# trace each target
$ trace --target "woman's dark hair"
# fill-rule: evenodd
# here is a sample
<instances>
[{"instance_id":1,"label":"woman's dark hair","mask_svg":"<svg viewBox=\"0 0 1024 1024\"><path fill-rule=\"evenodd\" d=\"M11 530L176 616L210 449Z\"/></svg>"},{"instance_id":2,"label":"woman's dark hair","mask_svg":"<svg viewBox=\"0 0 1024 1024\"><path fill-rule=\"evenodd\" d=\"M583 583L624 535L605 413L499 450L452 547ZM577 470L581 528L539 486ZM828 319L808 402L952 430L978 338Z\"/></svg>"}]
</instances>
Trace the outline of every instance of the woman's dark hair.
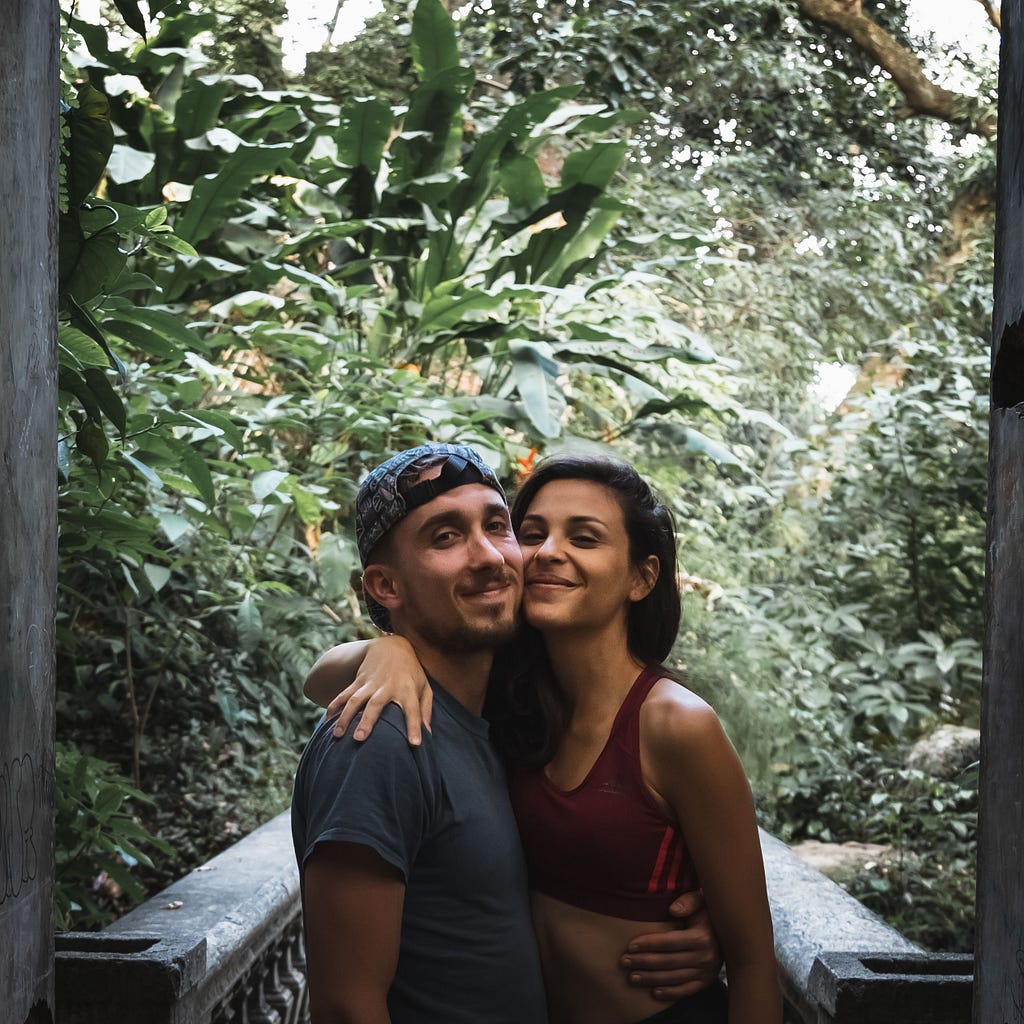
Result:
<instances>
[{"instance_id":1,"label":"woman's dark hair","mask_svg":"<svg viewBox=\"0 0 1024 1024\"><path fill-rule=\"evenodd\" d=\"M621 507L629 543L629 560L638 567L651 555L658 557L659 575L650 592L640 601L632 602L627 612L627 644L632 655L646 665L660 665L670 654L681 621L674 523L670 512L632 466L609 458L562 455L548 458L538 465L517 493L510 515L517 534L532 501L544 486L557 480L579 480L605 486ZM554 754L571 717L571 706L554 679L541 636L528 625L522 626L510 658L497 657L498 668L489 688L487 714L491 721L493 737L510 761L533 766L546 763Z\"/></svg>"}]
</instances>

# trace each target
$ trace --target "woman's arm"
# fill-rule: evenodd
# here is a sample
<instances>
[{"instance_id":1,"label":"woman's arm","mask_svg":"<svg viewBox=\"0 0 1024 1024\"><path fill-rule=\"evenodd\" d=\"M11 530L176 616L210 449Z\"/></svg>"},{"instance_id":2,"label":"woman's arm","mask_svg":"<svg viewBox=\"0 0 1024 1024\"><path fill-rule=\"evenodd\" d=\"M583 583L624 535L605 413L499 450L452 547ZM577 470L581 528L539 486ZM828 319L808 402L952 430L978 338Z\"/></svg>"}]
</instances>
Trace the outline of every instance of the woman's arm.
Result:
<instances>
[{"instance_id":1,"label":"woman's arm","mask_svg":"<svg viewBox=\"0 0 1024 1024\"><path fill-rule=\"evenodd\" d=\"M729 1024L782 1024L782 1005L762 858L751 794L741 765L712 708L671 680L658 683L641 712L641 758L645 776L656 792L675 812L698 873L715 932L721 942L729 984Z\"/></svg>"},{"instance_id":2,"label":"woman's arm","mask_svg":"<svg viewBox=\"0 0 1024 1024\"><path fill-rule=\"evenodd\" d=\"M405 713L407 734L410 744L417 745L421 742L421 726L429 728L432 709L432 691L411 645L403 637L389 636L367 641L352 641L332 648L319 657L305 680L304 695L327 709L327 716L339 715L332 729L337 737L343 734L360 709L364 712L353 737L363 741L370 733L383 708L389 703L397 703Z\"/></svg>"}]
</instances>

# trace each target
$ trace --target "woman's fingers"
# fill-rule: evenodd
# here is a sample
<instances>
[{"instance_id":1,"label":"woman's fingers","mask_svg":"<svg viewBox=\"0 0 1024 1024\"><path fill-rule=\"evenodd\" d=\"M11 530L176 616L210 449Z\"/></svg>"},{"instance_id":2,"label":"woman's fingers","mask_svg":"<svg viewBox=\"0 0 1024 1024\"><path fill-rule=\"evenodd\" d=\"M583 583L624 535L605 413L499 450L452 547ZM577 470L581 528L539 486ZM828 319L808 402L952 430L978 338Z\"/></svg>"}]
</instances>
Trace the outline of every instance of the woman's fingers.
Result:
<instances>
[{"instance_id":1,"label":"woman's fingers","mask_svg":"<svg viewBox=\"0 0 1024 1024\"><path fill-rule=\"evenodd\" d=\"M333 727L334 735L339 737L345 734L354 717L362 710L373 693L372 689L367 686L358 686L352 684L332 701L327 710L328 715L335 714L339 715Z\"/></svg>"},{"instance_id":2,"label":"woman's fingers","mask_svg":"<svg viewBox=\"0 0 1024 1024\"><path fill-rule=\"evenodd\" d=\"M390 700L377 691L367 702L353 736L356 741L364 741L370 734L384 708L390 703L400 703ZM409 738L410 744L414 742L410 734ZM415 744L420 741L417 737Z\"/></svg>"},{"instance_id":3,"label":"woman's fingers","mask_svg":"<svg viewBox=\"0 0 1024 1024\"><path fill-rule=\"evenodd\" d=\"M423 691L420 698L419 710L423 726L430 730L432 712L433 696L432 688L428 685ZM412 735L410 731L410 743Z\"/></svg>"},{"instance_id":4,"label":"woman's fingers","mask_svg":"<svg viewBox=\"0 0 1024 1024\"><path fill-rule=\"evenodd\" d=\"M385 707L390 703L395 703L404 711L407 735L410 745L417 746L422 743L422 726L429 727L432 710L432 691L428 688L418 702L411 702L407 707L402 701L386 695L383 691L374 689L373 684L367 683L346 694L340 694L328 709L328 715L338 711L338 717L333 726L333 732L336 737L343 736L358 714L363 712L352 738L363 742L371 733Z\"/></svg>"},{"instance_id":5,"label":"woman's fingers","mask_svg":"<svg viewBox=\"0 0 1024 1024\"><path fill-rule=\"evenodd\" d=\"M334 697L327 706L326 711L327 717L332 717L341 713L350 699L357 690L361 689L357 683L353 682Z\"/></svg>"}]
</instances>

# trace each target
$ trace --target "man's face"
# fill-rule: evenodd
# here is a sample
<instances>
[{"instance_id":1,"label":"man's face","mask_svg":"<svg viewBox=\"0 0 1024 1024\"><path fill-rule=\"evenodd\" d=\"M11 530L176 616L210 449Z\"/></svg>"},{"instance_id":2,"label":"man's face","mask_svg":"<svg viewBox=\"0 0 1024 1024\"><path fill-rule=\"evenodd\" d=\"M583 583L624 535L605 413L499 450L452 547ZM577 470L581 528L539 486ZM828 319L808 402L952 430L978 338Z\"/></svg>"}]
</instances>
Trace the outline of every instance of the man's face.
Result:
<instances>
[{"instance_id":1,"label":"man's face","mask_svg":"<svg viewBox=\"0 0 1024 1024\"><path fill-rule=\"evenodd\" d=\"M507 506L498 492L483 484L466 484L446 492L412 512L393 528L386 554L380 566L367 566L367 577L372 573L378 582L385 576L391 591L387 605L395 629L415 642L416 636L437 649L451 653L494 649L514 636L522 590L522 557L510 523ZM421 479L437 475L438 468L426 471Z\"/></svg>"}]
</instances>

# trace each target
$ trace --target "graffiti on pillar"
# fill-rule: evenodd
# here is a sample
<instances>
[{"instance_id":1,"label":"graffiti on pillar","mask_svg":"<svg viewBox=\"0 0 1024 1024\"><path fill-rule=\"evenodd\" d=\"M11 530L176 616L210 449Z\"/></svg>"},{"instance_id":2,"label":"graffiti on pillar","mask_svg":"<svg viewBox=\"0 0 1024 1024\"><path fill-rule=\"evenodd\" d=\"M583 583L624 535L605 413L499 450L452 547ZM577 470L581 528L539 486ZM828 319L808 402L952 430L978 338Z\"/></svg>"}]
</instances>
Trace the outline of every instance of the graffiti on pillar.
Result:
<instances>
[{"instance_id":1,"label":"graffiti on pillar","mask_svg":"<svg viewBox=\"0 0 1024 1024\"><path fill-rule=\"evenodd\" d=\"M0 906L9 899L17 898L26 884L35 879L38 868L37 831L40 813L36 768L32 756L25 755L6 764L0 764L0 871L2 875L2 887L0 891Z\"/></svg>"}]
</instances>

